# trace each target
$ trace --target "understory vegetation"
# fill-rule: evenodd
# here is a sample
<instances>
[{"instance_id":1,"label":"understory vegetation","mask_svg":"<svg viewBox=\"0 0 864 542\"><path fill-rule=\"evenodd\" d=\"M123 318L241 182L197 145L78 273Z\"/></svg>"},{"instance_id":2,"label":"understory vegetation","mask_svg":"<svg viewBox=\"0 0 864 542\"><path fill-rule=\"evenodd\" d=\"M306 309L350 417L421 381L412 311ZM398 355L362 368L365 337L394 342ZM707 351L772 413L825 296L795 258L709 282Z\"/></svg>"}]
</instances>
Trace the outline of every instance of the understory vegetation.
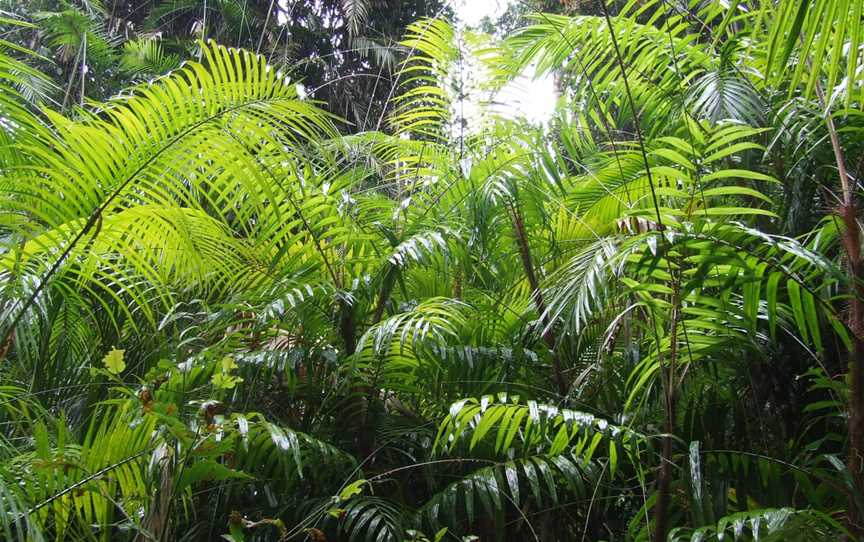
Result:
<instances>
[{"instance_id":1,"label":"understory vegetation","mask_svg":"<svg viewBox=\"0 0 864 542\"><path fill-rule=\"evenodd\" d=\"M354 107L350 93L334 108L262 53L214 40L192 41L185 61L167 61L158 35L136 46L153 71L107 99L85 97L86 42L62 41L82 78L57 92L46 57L22 38L47 19L0 15L0 497L0 539L28 541L389 541L864 540L864 292L859 190L864 158L864 0L623 1L567 2L563 13L534 13L501 37L454 25L445 12L408 24L401 43L375 46L391 55L390 74L362 95L380 101ZM554 76L559 96L553 118L536 124L493 105L500 90L527 72ZM374 0L342 1L347 21L362 21L377 9Z\"/></svg>"}]
</instances>

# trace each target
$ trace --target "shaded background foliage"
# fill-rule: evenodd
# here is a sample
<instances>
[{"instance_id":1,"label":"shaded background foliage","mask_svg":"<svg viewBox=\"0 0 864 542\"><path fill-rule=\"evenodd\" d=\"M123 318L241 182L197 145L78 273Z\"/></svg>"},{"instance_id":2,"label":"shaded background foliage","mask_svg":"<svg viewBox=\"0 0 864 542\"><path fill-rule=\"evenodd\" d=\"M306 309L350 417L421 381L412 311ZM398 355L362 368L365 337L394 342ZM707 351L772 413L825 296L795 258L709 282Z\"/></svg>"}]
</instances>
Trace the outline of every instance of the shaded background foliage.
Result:
<instances>
[{"instance_id":1,"label":"shaded background foliage","mask_svg":"<svg viewBox=\"0 0 864 542\"><path fill-rule=\"evenodd\" d=\"M349 122L342 127L350 133L376 128L386 113L398 62L409 52L398 45L406 25L424 17L445 16L451 11L441 1L338 0L282 2L263 0L164 0L85 2L59 2L51 0L0 3L7 17L36 21L36 28L6 27L16 41L52 61L39 64L53 78L59 89L52 97L66 106L85 98L106 99L136 81L149 79L175 69L185 60L200 58L196 41L212 39L224 45L243 48L265 55L274 66L285 71L306 87L314 98L327 102L329 111ZM82 65L86 66L83 94L81 81Z\"/></svg>"}]
</instances>

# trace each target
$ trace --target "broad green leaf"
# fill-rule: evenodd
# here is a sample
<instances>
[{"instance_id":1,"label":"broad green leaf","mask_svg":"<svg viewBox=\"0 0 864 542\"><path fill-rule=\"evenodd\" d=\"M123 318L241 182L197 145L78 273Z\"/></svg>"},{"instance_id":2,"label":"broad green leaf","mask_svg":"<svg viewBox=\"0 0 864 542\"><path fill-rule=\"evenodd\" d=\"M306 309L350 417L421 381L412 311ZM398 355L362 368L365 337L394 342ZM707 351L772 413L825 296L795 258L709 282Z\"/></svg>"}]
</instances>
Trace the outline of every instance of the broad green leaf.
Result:
<instances>
[{"instance_id":1,"label":"broad green leaf","mask_svg":"<svg viewBox=\"0 0 864 542\"><path fill-rule=\"evenodd\" d=\"M805 342L809 341L808 332L808 327L802 302L800 284L794 279L787 280L787 290L789 294L790 304L800 334Z\"/></svg>"},{"instance_id":2,"label":"broad green leaf","mask_svg":"<svg viewBox=\"0 0 864 542\"><path fill-rule=\"evenodd\" d=\"M231 469L219 463L212 460L200 460L184 469L177 484L177 491L181 491L186 487L200 482L209 481L221 481L231 479L249 479L252 477L245 473Z\"/></svg>"},{"instance_id":3,"label":"broad green leaf","mask_svg":"<svg viewBox=\"0 0 864 542\"><path fill-rule=\"evenodd\" d=\"M124 358L125 350L121 349L112 348L105 356L103 359L103 363L106 369L112 374L120 374L126 367Z\"/></svg>"},{"instance_id":4,"label":"broad green leaf","mask_svg":"<svg viewBox=\"0 0 864 542\"><path fill-rule=\"evenodd\" d=\"M359 479L344 487L340 493L339 498L342 502L350 499L355 496L361 494L363 490L363 486L367 483L367 479Z\"/></svg>"}]
</instances>

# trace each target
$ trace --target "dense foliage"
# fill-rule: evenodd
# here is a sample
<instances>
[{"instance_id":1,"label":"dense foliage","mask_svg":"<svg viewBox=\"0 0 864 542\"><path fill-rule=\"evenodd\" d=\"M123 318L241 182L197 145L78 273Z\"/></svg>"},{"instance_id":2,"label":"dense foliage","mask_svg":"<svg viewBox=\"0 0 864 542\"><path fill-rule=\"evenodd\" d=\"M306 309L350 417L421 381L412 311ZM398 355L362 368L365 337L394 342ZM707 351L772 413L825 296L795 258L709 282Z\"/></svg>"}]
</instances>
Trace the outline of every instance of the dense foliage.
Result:
<instances>
[{"instance_id":1,"label":"dense foliage","mask_svg":"<svg viewBox=\"0 0 864 542\"><path fill-rule=\"evenodd\" d=\"M450 13L440 0L282 0L86 0L71 3L65 0L0 0L0 14L10 19L33 23L28 25L0 23L5 39L26 47L43 58L29 58L28 63L37 66L55 82L53 88L40 85L44 97L62 110L90 99L103 100L138 82L146 81L178 68L185 60L201 60L200 41L213 40L224 46L243 48L265 56L271 65L303 83L308 94L327 103L328 111L346 120L338 126L344 133L378 128L378 120L385 115L395 70L407 51L398 45L406 25L421 18Z\"/></svg>"},{"instance_id":2,"label":"dense foliage","mask_svg":"<svg viewBox=\"0 0 864 542\"><path fill-rule=\"evenodd\" d=\"M858 195L864 148L864 3L860 0L663 1L569 2L562 14L540 13L501 39L453 27L441 16L419 19L406 28L386 87L348 96L353 105L310 98L275 58L228 39L235 1L212 1L225 14L181 65L178 58L107 99L59 99L47 67L89 66L73 43L53 43L53 59L22 36L72 36L44 31L44 19L4 18L0 57L0 535L7 540L652 540L859 540L864 532L864 291ZM555 117L541 126L495 113L496 91L528 69L556 74L561 93ZM86 1L70 15L45 15L58 24L105 8ZM348 126L377 99L382 122ZM374 1L339 2L362 21ZM168 60L156 39L140 55ZM81 93L71 77L58 95Z\"/></svg>"}]
</instances>

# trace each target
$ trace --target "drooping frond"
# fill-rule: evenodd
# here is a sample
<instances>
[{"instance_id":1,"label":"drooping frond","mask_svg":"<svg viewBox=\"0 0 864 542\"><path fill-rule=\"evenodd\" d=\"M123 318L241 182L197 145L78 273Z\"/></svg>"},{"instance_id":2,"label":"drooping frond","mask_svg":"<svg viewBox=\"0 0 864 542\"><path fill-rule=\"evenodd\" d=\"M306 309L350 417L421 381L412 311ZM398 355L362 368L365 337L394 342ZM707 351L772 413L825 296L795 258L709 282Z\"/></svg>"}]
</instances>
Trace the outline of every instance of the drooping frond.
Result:
<instances>
[{"instance_id":1,"label":"drooping frond","mask_svg":"<svg viewBox=\"0 0 864 542\"><path fill-rule=\"evenodd\" d=\"M395 98L396 107L390 121L396 128L398 133L412 134L414 138L427 139L439 143L445 142L446 134L444 130L451 116L450 108L452 97L445 85L450 75L450 70L459 57L460 52L455 39L455 30L443 19L426 19L414 23L407 28L407 38L400 44L409 50L409 55L400 69L402 76L402 85L407 89Z\"/></svg>"},{"instance_id":2,"label":"drooping frond","mask_svg":"<svg viewBox=\"0 0 864 542\"><path fill-rule=\"evenodd\" d=\"M762 3L760 16L764 18L770 34L768 40L767 63L768 72L774 81L789 79L790 91L800 84L804 85L806 95L812 96L817 85L825 87L820 90L828 94L834 94L836 88L840 85L839 94L847 108L855 98L860 101L864 87L861 83L864 35L862 37L862 6L860 2L847 0L821 0L801 2L785 0L776 4ZM788 63L793 58L795 62L790 78Z\"/></svg>"},{"instance_id":3,"label":"drooping frond","mask_svg":"<svg viewBox=\"0 0 864 542\"><path fill-rule=\"evenodd\" d=\"M361 33L367 19L370 7L368 0L342 0L342 9L345 16L349 31L352 36L356 36Z\"/></svg>"},{"instance_id":4,"label":"drooping frond","mask_svg":"<svg viewBox=\"0 0 864 542\"><path fill-rule=\"evenodd\" d=\"M144 85L92 111L80 111L81 120L72 121L48 111L52 125L40 134L43 144L22 148L31 165L5 174L2 182L9 187L1 203L8 211L28 217L16 228L32 240L20 246L9 246L3 258L3 270L19 281L23 271L44 281L74 275L76 282L111 273L145 275L152 286L166 285L165 278L209 274L221 267L225 273L219 281L233 280L238 276L261 277L262 266L244 257L235 236L253 236L263 228L258 217L296 213L283 195L296 187L283 185L273 174L272 162L282 155L286 145L302 147L331 128L328 119L317 107L298 98L294 85L268 65L262 57L209 44L204 48L206 65L194 63L158 82ZM202 252L211 254L212 260L201 259ZM240 274L241 267L254 271ZM76 273L58 272L75 268Z\"/></svg>"},{"instance_id":5,"label":"drooping frond","mask_svg":"<svg viewBox=\"0 0 864 542\"><path fill-rule=\"evenodd\" d=\"M601 444L608 452L600 454L611 459L610 471L615 473L617 457L626 455L643 438L627 428L613 425L607 421L590 414L538 403L530 400L523 404L517 398L500 395L464 400L452 404L448 415L441 424L436 442L436 448L449 454L462 449L472 450L479 445L495 457L530 456L536 454L548 454L553 457L563 453L570 453L586 462L590 462Z\"/></svg>"},{"instance_id":6,"label":"drooping frond","mask_svg":"<svg viewBox=\"0 0 864 542\"><path fill-rule=\"evenodd\" d=\"M123 50L121 60L121 66L127 72L137 77L152 77L162 75L180 66L180 58L176 55L164 52L162 44L159 40L153 37L146 37L128 41L123 44Z\"/></svg>"}]
</instances>

